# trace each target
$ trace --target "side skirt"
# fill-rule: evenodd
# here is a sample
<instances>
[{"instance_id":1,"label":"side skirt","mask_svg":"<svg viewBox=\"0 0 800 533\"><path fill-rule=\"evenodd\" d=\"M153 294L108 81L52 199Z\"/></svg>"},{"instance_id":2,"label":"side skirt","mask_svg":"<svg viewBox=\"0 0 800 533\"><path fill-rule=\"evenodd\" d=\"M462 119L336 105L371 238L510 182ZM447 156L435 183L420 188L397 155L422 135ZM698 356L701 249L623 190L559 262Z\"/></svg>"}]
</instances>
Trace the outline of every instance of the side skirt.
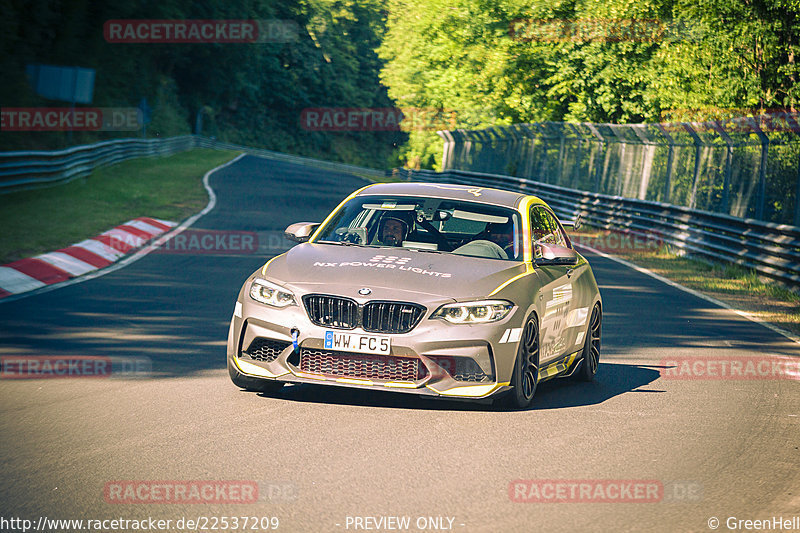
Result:
<instances>
[{"instance_id":1,"label":"side skirt","mask_svg":"<svg viewBox=\"0 0 800 533\"><path fill-rule=\"evenodd\" d=\"M539 382L543 382L558 377L567 377L573 374L583 359L576 361L577 357L580 353L580 350L579 350L547 365L546 367L539 369Z\"/></svg>"}]
</instances>

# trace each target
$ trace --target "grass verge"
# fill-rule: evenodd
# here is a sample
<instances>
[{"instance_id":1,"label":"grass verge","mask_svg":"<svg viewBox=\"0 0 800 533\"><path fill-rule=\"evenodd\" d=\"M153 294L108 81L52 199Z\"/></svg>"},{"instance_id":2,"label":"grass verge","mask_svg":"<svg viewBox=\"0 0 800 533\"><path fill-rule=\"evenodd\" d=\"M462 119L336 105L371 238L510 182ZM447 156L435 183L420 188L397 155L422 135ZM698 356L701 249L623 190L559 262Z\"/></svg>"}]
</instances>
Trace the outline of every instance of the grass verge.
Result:
<instances>
[{"instance_id":1,"label":"grass verge","mask_svg":"<svg viewBox=\"0 0 800 533\"><path fill-rule=\"evenodd\" d=\"M91 175L60 186L0 195L0 227L4 228L0 236L0 264L62 248L84 239L89 238L136 217L147 216L174 221L179 221L201 210L208 203L208 196L202 184L202 177L209 170L237 156L238 152L203 149L196 149L161 158L141 158L94 170Z\"/></svg>"},{"instance_id":2,"label":"grass verge","mask_svg":"<svg viewBox=\"0 0 800 533\"><path fill-rule=\"evenodd\" d=\"M580 231L570 233L574 243L583 243L647 269L675 282L722 301L733 307L800 336L800 295L769 279L761 277L752 271L733 264L720 264L682 255L670 247L654 239L624 239L620 233L583 226Z\"/></svg>"}]
</instances>

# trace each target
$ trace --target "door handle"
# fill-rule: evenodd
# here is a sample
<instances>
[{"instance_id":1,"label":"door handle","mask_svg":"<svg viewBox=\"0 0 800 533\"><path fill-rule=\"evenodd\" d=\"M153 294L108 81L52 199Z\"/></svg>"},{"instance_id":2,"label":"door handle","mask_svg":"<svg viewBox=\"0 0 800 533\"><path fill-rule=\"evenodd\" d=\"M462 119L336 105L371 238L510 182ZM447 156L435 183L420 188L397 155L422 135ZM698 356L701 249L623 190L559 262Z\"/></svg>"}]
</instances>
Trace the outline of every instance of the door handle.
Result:
<instances>
[{"instance_id":1,"label":"door handle","mask_svg":"<svg viewBox=\"0 0 800 533\"><path fill-rule=\"evenodd\" d=\"M572 275L574 271L574 269L568 269L567 272L567 276L569 279Z\"/></svg>"}]
</instances>

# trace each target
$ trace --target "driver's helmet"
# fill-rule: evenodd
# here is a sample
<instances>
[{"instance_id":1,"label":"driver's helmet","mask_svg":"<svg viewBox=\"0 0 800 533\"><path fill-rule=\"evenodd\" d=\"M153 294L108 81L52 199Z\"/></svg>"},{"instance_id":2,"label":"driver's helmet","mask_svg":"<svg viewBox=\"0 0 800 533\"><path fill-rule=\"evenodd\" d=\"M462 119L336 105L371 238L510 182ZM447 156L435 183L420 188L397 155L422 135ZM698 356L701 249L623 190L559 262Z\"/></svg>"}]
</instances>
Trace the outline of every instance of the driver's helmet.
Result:
<instances>
[{"instance_id":1,"label":"driver's helmet","mask_svg":"<svg viewBox=\"0 0 800 533\"><path fill-rule=\"evenodd\" d=\"M514 229L513 221L509 220L507 222L499 223L488 223L484 231L487 240L494 242L504 248L508 248L511 245L513 245L514 239L513 235Z\"/></svg>"},{"instance_id":2,"label":"driver's helmet","mask_svg":"<svg viewBox=\"0 0 800 533\"><path fill-rule=\"evenodd\" d=\"M377 237L378 241L384 244L395 246L400 246L407 237L409 233L410 225L410 217L403 212L386 212L381 218L379 224ZM389 221L393 221L399 223L401 230L400 239L396 234L384 235L386 225Z\"/></svg>"}]
</instances>

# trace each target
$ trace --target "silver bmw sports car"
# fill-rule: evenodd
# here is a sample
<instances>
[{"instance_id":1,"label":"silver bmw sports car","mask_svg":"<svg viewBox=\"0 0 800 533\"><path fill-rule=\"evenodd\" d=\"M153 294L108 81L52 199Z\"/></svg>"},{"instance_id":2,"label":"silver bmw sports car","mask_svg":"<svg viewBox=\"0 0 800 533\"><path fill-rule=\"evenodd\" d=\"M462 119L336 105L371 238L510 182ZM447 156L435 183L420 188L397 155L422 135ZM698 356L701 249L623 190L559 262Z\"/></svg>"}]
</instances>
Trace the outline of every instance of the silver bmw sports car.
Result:
<instances>
[{"instance_id":1,"label":"silver bmw sports car","mask_svg":"<svg viewBox=\"0 0 800 533\"><path fill-rule=\"evenodd\" d=\"M267 262L246 280L236 301L227 344L227 365L233 383L248 390L273 391L288 382L389 390L453 398L496 398L511 407L524 408L530 405L539 382L568 375L587 382L593 379L598 365L601 335L602 303L594 275L586 259L575 251L561 223L544 201L532 196L495 189L433 183L372 184L351 194L321 223L301 222L288 227L285 236L301 244Z\"/></svg>"}]
</instances>

